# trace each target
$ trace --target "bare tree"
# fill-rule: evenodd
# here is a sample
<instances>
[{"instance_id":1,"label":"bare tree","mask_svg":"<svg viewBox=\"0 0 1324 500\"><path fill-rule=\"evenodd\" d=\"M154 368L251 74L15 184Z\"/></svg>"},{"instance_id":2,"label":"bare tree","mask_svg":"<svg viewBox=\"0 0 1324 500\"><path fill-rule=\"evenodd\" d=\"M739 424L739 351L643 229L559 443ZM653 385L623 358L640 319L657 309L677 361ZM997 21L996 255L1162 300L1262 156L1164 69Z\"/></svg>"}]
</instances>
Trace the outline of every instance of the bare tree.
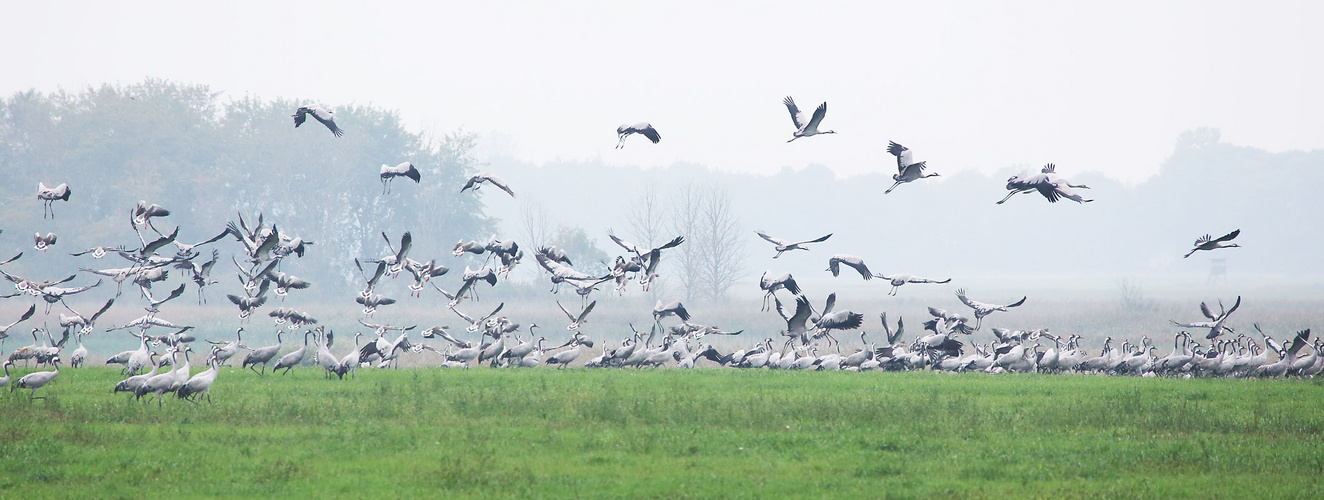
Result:
<instances>
[{"instance_id":1,"label":"bare tree","mask_svg":"<svg viewBox=\"0 0 1324 500\"><path fill-rule=\"evenodd\" d=\"M641 195L632 199L628 214L628 218L631 240L640 245L650 248L673 237L667 234L671 229L666 216L667 211L655 186L648 184L643 190ZM655 279L651 285L648 293L653 296L661 296L666 294L668 282L667 262L661 262L658 268L658 272L661 276Z\"/></svg>"},{"instance_id":2,"label":"bare tree","mask_svg":"<svg viewBox=\"0 0 1324 500\"><path fill-rule=\"evenodd\" d=\"M525 198L520 201L519 210L524 242L522 246L530 259L532 259L532 253L538 248L547 245L553 234L553 228L548 211L540 204ZM542 270L541 266L524 266L534 270L532 277L535 279L541 276Z\"/></svg>"},{"instance_id":3,"label":"bare tree","mask_svg":"<svg viewBox=\"0 0 1324 500\"><path fill-rule=\"evenodd\" d=\"M674 199L671 221L674 231L686 237L687 242L675 251L676 274L689 300L697 298L722 299L734 283L745 276L742 238L739 221L734 214L730 196L727 190L719 186L703 188L690 184L679 189Z\"/></svg>"},{"instance_id":4,"label":"bare tree","mask_svg":"<svg viewBox=\"0 0 1324 500\"><path fill-rule=\"evenodd\" d=\"M642 195L634 198L629 209L628 220L631 232L630 236L639 244L651 248L668 236L662 233L667 232L666 210L661 201L655 188L651 185L644 188Z\"/></svg>"},{"instance_id":5,"label":"bare tree","mask_svg":"<svg viewBox=\"0 0 1324 500\"><path fill-rule=\"evenodd\" d=\"M717 300L725 298L726 293L737 281L745 276L743 234L738 220L733 212L730 193L723 187L713 185L705 194L702 206L699 248L701 252L700 273L700 281L706 290L708 297Z\"/></svg>"},{"instance_id":6,"label":"bare tree","mask_svg":"<svg viewBox=\"0 0 1324 500\"><path fill-rule=\"evenodd\" d=\"M702 254L700 241L695 241L700 233L703 207L701 191L692 182L678 188L674 196L671 211L671 224L673 232L685 237L687 242L674 249L675 274L685 292L685 300L693 300L701 289L701 268Z\"/></svg>"}]
</instances>

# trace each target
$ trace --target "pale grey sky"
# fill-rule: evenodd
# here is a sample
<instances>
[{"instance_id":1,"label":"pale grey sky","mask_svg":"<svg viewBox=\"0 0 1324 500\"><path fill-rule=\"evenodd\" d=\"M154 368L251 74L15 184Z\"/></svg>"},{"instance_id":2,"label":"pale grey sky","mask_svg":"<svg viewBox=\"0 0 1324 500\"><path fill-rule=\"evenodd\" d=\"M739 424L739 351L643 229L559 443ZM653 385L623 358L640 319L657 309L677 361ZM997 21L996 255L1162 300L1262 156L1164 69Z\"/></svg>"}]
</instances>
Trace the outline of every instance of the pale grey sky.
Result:
<instances>
[{"instance_id":1,"label":"pale grey sky","mask_svg":"<svg viewBox=\"0 0 1324 500\"><path fill-rule=\"evenodd\" d=\"M727 170L768 173L818 162L843 175L890 171L895 165L885 149L888 139L903 143L940 173L1055 162L1063 174L1095 171L1136 182L1156 172L1180 132L1201 126L1218 127L1227 142L1275 151L1324 148L1324 4L1308 1L1256 2L1195 1L830 3L826 2L407 2L317 2L232 2L198 5L188 2L20 2L7 5L0 29L6 52L0 92L78 90L105 82L128 84L150 77L208 85L230 97L300 97L331 105L358 103L397 109L414 130L495 132L513 138L516 157L535 162L557 159L600 159L612 164L654 166L689 161ZM785 143L794 129L780 100L787 94L805 108L829 101L824 127L839 133ZM617 124L652 121L664 138L656 147L634 137L624 150L613 150Z\"/></svg>"}]
</instances>

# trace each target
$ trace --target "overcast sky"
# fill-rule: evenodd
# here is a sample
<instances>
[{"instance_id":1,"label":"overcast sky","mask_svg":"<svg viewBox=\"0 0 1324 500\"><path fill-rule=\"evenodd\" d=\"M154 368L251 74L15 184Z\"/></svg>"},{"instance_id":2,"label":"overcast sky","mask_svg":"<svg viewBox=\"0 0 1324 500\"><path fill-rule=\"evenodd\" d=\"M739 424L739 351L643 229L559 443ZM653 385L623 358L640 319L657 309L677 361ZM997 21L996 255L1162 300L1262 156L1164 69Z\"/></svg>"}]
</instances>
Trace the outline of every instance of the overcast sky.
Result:
<instances>
[{"instance_id":1,"label":"overcast sky","mask_svg":"<svg viewBox=\"0 0 1324 500\"><path fill-rule=\"evenodd\" d=\"M359 102L397 110L412 129L440 134L459 128L503 138L517 157L534 162L599 158L611 164L659 166L685 160L727 170L768 173L818 162L843 175L894 170L894 159L884 151L888 140L900 141L940 174L1055 162L1062 174L1095 171L1133 182L1154 174L1182 131L1204 126L1219 128L1224 141L1276 151L1324 148L1324 3L1306 2L916 2L912 4L797 2L539 2L533 3L249 2L197 5L191 2L13 2L0 20L0 41L6 46L0 92L76 90L106 82L129 84L151 77L208 85L230 97L302 98L333 106ZM839 133L787 142L794 128L780 100L788 94L804 108L830 103L823 127ZM651 121L664 138L656 147L635 136L623 151L614 150L617 124Z\"/></svg>"}]
</instances>

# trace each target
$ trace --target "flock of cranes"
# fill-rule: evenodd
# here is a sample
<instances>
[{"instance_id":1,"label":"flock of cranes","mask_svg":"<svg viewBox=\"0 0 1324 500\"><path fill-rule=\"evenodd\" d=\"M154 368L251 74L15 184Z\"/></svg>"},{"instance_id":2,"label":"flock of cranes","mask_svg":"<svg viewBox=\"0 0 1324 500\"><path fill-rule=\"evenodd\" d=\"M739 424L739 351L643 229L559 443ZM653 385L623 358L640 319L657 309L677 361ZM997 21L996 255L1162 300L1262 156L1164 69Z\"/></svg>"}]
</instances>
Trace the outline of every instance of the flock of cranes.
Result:
<instances>
[{"instance_id":1,"label":"flock of cranes","mask_svg":"<svg viewBox=\"0 0 1324 500\"><path fill-rule=\"evenodd\" d=\"M881 344L861 332L859 348L845 351L837 336L863 327L865 314L836 307L837 295L830 292L821 308L816 308L791 273L764 272L758 283L764 294L763 309L778 313L786 329L725 354L702 339L708 335L737 336L743 333L696 322L682 302L657 300L646 332L634 328L620 340L593 339L582 330L598 303L590 297L608 282L622 295L635 283L644 292L659 276L659 262L668 251L686 243L683 234L652 248L627 241L608 231L609 238L624 251L603 274L576 269L571 256L555 246L529 249L555 294L568 284L582 298L578 310L556 303L566 318L569 340L555 347L544 345L547 339L502 313L504 302L480 316L462 312L478 303L480 289L496 286L525 258L525 249L514 240L458 241L451 252L454 259L484 259L478 270L466 265L454 293L432 281L450 271L436 258L416 258L410 231L395 239L382 231L388 254L354 259L364 287L352 300L362 307L353 346L335 355L335 331L308 314L284 305L267 311L277 330L274 345L251 347L243 342L244 326L237 327L234 340L205 340L205 370L192 374L194 326L161 318L164 306L183 295L191 282L200 305L206 302L204 289L216 284L220 251L202 252L202 247L230 239L240 252L230 259L243 290L227 294L241 325L248 325L270 300L268 292L282 302L313 285L289 272L316 243L282 230L259 213L252 225L241 214L216 234L191 244L180 240L180 226L167 234L157 228L172 212L143 200L129 210L137 245L98 245L71 255L98 260L114 255L128 262L124 267L78 269L85 276L99 276L94 283L66 287L79 273L57 280L36 280L0 271L18 292L0 297L37 296L46 303L46 316L57 302L73 316L59 315L60 339L44 327L32 327L33 344L15 349L6 357L0 386L30 390L30 398L60 375L61 355L72 335L78 346L70 355L70 368L82 367L89 355L81 340L95 333L97 320L119 301L122 306L133 299L121 297L125 281L136 287L144 315L104 332L124 331L138 340L139 347L107 358L106 364L121 364L125 377L113 389L163 404L166 393L191 401L207 399L223 365L245 352L239 366L256 374L287 373L309 360L330 378L354 378L358 367L397 367L402 355L431 356L443 367L565 367L581 361L584 367L722 366L744 368L839 370L917 370L1130 374L1152 376L1314 376L1324 365L1320 340L1311 341L1309 329L1281 342L1260 331L1260 340L1235 331L1227 322L1242 300L1216 314L1203 302L1200 308L1207 321L1172 324L1189 330L1207 330L1205 345L1185 330L1175 334L1172 353L1159 358L1149 337L1113 348L1111 337L1094 357L1079 347L1080 336L1057 336L1045 329L1017 330L991 328L994 340L983 344L971 340L987 316L1023 305L1028 297L1003 304L973 301L962 287L954 294L971 316L930 306L922 334L906 341L901 317L893 330L885 312L879 315L884 333ZM395 278L407 271L410 297L422 297L431 287L465 327L432 326L415 332L419 326L375 322L378 312L398 302L379 291L383 277ZM1018 193L1039 193L1052 203L1060 199L1089 202L1073 190L1089 187L1068 182L1049 163L1039 174L1011 176L1003 203ZM878 278L890 284L890 296L906 284L947 284L952 279L929 279L906 273L874 274L859 256L838 253L828 257L826 271L837 279L846 265L866 281ZM903 145L891 141L887 151L896 157L898 171L885 195L905 183L936 176ZM790 140L835 132L819 129L826 114L826 101L808 115L788 96L784 101L796 128ZM117 284L115 295L89 317L78 313L64 300L99 287L107 277ZM805 240L782 239L758 230L757 235L774 246L772 259L828 241L832 234ZM396 177L422 182L420 171L410 161L379 168L384 197ZM338 137L344 134L330 110L304 105L293 116L296 128L310 115ZM43 217L54 217L53 202L71 200L67 183L51 188L39 182L37 196L43 205ZM490 172L472 175L458 192L475 191L487 183L515 197L509 184ZM661 134L649 123L619 126L617 149L636 133L658 144ZM1200 237L1191 252L1239 246L1227 243L1239 235L1239 229L1217 239ZM35 302L17 320L0 327L0 348L16 326L35 317ZM19 362L51 366L10 381L10 370ZM34 236L34 249L44 253L58 243L55 233ZM168 280L172 269L183 281L164 295L152 285ZM0 265L19 260L21 252ZM149 335L153 328L169 333Z\"/></svg>"}]
</instances>

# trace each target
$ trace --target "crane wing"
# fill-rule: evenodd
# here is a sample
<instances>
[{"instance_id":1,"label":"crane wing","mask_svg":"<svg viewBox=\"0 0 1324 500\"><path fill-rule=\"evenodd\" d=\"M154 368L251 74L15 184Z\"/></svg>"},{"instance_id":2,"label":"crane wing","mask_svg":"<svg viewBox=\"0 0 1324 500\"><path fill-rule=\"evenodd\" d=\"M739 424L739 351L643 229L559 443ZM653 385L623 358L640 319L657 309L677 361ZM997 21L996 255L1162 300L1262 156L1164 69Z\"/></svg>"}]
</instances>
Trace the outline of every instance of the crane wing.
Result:
<instances>
[{"instance_id":1,"label":"crane wing","mask_svg":"<svg viewBox=\"0 0 1324 500\"><path fill-rule=\"evenodd\" d=\"M1238 229L1220 237L1212 241L1219 242L1224 242L1229 241L1236 238L1239 234L1240 230Z\"/></svg>"},{"instance_id":2,"label":"crane wing","mask_svg":"<svg viewBox=\"0 0 1324 500\"><path fill-rule=\"evenodd\" d=\"M596 305L596 301L593 301L573 320L578 323L583 323L588 315L593 309Z\"/></svg>"},{"instance_id":3,"label":"crane wing","mask_svg":"<svg viewBox=\"0 0 1324 500\"><path fill-rule=\"evenodd\" d=\"M825 241L832 236L832 232L826 235L815 239L802 241L794 243L794 245L799 245L811 243L816 243Z\"/></svg>"},{"instance_id":4,"label":"crane wing","mask_svg":"<svg viewBox=\"0 0 1324 500\"><path fill-rule=\"evenodd\" d=\"M826 112L826 102L824 102L818 106L808 124L808 129L817 129L820 123L825 116Z\"/></svg>"},{"instance_id":5,"label":"crane wing","mask_svg":"<svg viewBox=\"0 0 1324 500\"><path fill-rule=\"evenodd\" d=\"M320 109L321 108L314 108L311 110L315 119L316 119L325 126L337 137L341 137L344 131L335 124L332 112Z\"/></svg>"},{"instance_id":6,"label":"crane wing","mask_svg":"<svg viewBox=\"0 0 1324 500\"><path fill-rule=\"evenodd\" d=\"M756 231L756 234L765 240L779 246L786 246L789 242L781 239L770 236L760 231Z\"/></svg>"},{"instance_id":7,"label":"crane wing","mask_svg":"<svg viewBox=\"0 0 1324 500\"><path fill-rule=\"evenodd\" d=\"M895 142L889 141L888 152L896 156L898 168L898 173L904 173L907 167L913 164L912 152L907 148Z\"/></svg>"},{"instance_id":8,"label":"crane wing","mask_svg":"<svg viewBox=\"0 0 1324 500\"><path fill-rule=\"evenodd\" d=\"M808 121L799 109L791 97L787 95L783 102L787 108L792 118L793 123L798 130L804 128Z\"/></svg>"}]
</instances>

